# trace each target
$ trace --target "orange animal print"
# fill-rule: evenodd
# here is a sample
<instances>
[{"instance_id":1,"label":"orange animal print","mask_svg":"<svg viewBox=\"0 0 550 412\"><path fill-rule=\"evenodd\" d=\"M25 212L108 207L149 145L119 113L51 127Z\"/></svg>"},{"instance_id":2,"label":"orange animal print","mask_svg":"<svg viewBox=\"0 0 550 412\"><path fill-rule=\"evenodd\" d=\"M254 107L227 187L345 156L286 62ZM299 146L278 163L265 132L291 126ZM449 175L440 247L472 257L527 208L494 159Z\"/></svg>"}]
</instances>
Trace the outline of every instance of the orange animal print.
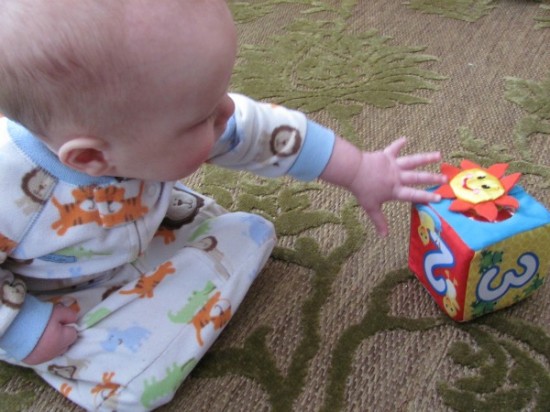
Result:
<instances>
[{"instance_id":1,"label":"orange animal print","mask_svg":"<svg viewBox=\"0 0 550 412\"><path fill-rule=\"evenodd\" d=\"M72 387L68 384L67 383L63 383L60 387L59 391L63 396L68 397L71 391L72 391Z\"/></svg>"},{"instance_id":2,"label":"orange animal print","mask_svg":"<svg viewBox=\"0 0 550 412\"><path fill-rule=\"evenodd\" d=\"M138 294L140 298L149 297L147 298L152 298L154 289L167 275L175 273L176 271L171 261L167 261L159 266L155 272L149 276L142 275L137 282L136 287L130 290L123 290L118 293L122 294Z\"/></svg>"},{"instance_id":3,"label":"orange animal print","mask_svg":"<svg viewBox=\"0 0 550 412\"><path fill-rule=\"evenodd\" d=\"M200 311L196 313L191 322L195 328L197 340L200 346L205 345L201 335L202 329L212 322L215 331L224 327L228 323L232 316L230 302L225 299L220 299L221 292L217 291L207 302Z\"/></svg>"},{"instance_id":4,"label":"orange animal print","mask_svg":"<svg viewBox=\"0 0 550 412\"><path fill-rule=\"evenodd\" d=\"M113 227L122 223L133 221L138 219L145 215L148 211L147 207L142 205L141 201L144 185L142 181L138 196L125 199L125 188L113 185L104 187L100 187L96 189L95 198L98 203L106 203L109 213L101 215L101 219L104 227Z\"/></svg>"},{"instance_id":5,"label":"orange animal print","mask_svg":"<svg viewBox=\"0 0 550 412\"><path fill-rule=\"evenodd\" d=\"M174 230L164 227L161 226L156 232L154 236L155 237L162 237L164 242L164 244L169 244L175 241L176 240L176 236L175 235Z\"/></svg>"},{"instance_id":6,"label":"orange animal print","mask_svg":"<svg viewBox=\"0 0 550 412\"><path fill-rule=\"evenodd\" d=\"M17 244L16 242L5 236L1 234L0 235L0 252L6 253L7 254L14 250L16 248Z\"/></svg>"},{"instance_id":7,"label":"orange animal print","mask_svg":"<svg viewBox=\"0 0 550 412\"><path fill-rule=\"evenodd\" d=\"M115 395L116 391L120 388L120 384L113 383L112 380L115 374L114 372L105 372L102 376L103 382L98 384L93 388L92 387L91 393L95 395L100 394L104 400L108 399ZM107 393L105 394L105 390Z\"/></svg>"},{"instance_id":8,"label":"orange animal print","mask_svg":"<svg viewBox=\"0 0 550 412\"><path fill-rule=\"evenodd\" d=\"M52 224L52 229L57 230L57 235L63 236L70 228L81 225L92 223L100 224L101 222L94 198L94 186L87 186L77 188L72 191L72 195L75 201L72 203L62 204L53 196L52 202L59 211L60 217L57 221Z\"/></svg>"}]
</instances>

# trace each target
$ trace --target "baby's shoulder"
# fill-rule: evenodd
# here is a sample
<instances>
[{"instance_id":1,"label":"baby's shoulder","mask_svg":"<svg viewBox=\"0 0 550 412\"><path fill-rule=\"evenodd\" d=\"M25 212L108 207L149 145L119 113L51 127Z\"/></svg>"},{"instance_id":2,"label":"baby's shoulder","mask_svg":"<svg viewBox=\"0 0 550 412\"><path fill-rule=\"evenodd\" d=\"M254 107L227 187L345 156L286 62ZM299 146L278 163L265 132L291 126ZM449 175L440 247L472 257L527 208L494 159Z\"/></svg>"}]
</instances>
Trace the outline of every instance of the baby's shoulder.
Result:
<instances>
[{"instance_id":1,"label":"baby's shoulder","mask_svg":"<svg viewBox=\"0 0 550 412\"><path fill-rule=\"evenodd\" d=\"M34 162L14 140L10 133L10 122L5 118L0 118L0 263L4 260L8 254L16 248L40 214L55 186L56 180L43 168Z\"/></svg>"}]
</instances>

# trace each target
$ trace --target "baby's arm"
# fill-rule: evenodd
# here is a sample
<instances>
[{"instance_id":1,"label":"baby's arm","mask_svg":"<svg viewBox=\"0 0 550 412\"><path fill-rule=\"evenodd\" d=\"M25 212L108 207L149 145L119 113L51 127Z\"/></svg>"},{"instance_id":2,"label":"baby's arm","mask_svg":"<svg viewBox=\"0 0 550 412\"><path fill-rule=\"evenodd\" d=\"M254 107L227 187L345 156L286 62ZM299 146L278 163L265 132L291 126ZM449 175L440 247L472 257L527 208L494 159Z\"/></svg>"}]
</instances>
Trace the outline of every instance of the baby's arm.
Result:
<instances>
[{"instance_id":1,"label":"baby's arm","mask_svg":"<svg viewBox=\"0 0 550 412\"><path fill-rule=\"evenodd\" d=\"M433 193L409 187L418 184L440 184L446 180L443 175L414 170L419 167L440 161L440 153L422 153L409 156L397 157L405 143L405 139L399 139L380 152L363 152L350 143L336 136L334 132L306 118L303 113L255 101L240 95L231 95L235 103L235 112L212 154L211 162L226 167L248 170L264 176L273 177L288 174L300 180L312 180L318 177L326 181L343 187L351 191L372 220L381 236L387 234L387 224L381 208L383 203L390 200L417 202L438 201L439 197Z\"/></svg>"},{"instance_id":2,"label":"baby's arm","mask_svg":"<svg viewBox=\"0 0 550 412\"><path fill-rule=\"evenodd\" d=\"M42 301L27 293L25 283L8 271L0 268L0 347L15 358L29 364L41 363L54 357L65 351L68 346L76 340L76 330L66 324L75 322L77 316L65 307L59 306L54 307L51 303Z\"/></svg>"},{"instance_id":3,"label":"baby's arm","mask_svg":"<svg viewBox=\"0 0 550 412\"><path fill-rule=\"evenodd\" d=\"M444 175L415 170L416 168L441 161L440 152L422 153L399 157L399 153L406 143L405 137L398 139L382 150L373 152L363 152L347 141L337 137L332 155L320 178L330 183L344 187L354 194L360 204L373 222L379 234L385 236L388 232L388 225L382 210L382 203L393 200L424 203L441 200L439 195L423 190L413 188L412 185L427 184L440 184L445 182Z\"/></svg>"}]
</instances>

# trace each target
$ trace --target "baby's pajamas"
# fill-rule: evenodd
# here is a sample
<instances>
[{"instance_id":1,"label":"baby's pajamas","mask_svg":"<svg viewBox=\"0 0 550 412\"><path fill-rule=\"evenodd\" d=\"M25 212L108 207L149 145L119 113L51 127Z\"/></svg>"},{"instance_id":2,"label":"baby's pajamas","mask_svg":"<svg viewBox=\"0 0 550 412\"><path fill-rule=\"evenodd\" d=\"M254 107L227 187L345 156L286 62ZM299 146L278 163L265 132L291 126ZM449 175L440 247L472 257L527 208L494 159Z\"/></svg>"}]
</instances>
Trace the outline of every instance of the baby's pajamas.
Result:
<instances>
[{"instance_id":1,"label":"baby's pajamas","mask_svg":"<svg viewBox=\"0 0 550 412\"><path fill-rule=\"evenodd\" d=\"M200 197L206 202L192 223L170 232L176 239L166 246L167 237L159 236L154 238L144 255L110 275L103 283L62 295L65 304L83 306L79 308L85 315L78 320L79 339L64 355L34 368L43 378L74 401L89 409L131 411L147 410L160 405L171 399L178 386L196 364L227 323L241 302L250 285L269 256L275 242L275 238L272 225L260 217L245 213L227 213L210 199ZM50 299L58 294L42 296Z\"/></svg>"},{"instance_id":2,"label":"baby's pajamas","mask_svg":"<svg viewBox=\"0 0 550 412\"><path fill-rule=\"evenodd\" d=\"M6 119L0 121L0 188L3 194L0 204L0 279L2 288L0 314L0 359L19 365L39 341L55 303L66 305L78 313L78 340L64 355L32 368L61 393L86 409L127 411L150 410L169 401L180 384L208 349L235 312L253 281L267 260L275 242L274 226L262 217L247 213L229 213L211 199L197 193L179 183L87 176L67 168L37 139L23 127ZM314 179L321 173L329 159L334 141L333 133L306 119L302 114L279 107L258 103L239 95L231 95L236 104L236 112L212 153L211 162L227 167L250 170L265 176L291 175L304 180Z\"/></svg>"}]
</instances>

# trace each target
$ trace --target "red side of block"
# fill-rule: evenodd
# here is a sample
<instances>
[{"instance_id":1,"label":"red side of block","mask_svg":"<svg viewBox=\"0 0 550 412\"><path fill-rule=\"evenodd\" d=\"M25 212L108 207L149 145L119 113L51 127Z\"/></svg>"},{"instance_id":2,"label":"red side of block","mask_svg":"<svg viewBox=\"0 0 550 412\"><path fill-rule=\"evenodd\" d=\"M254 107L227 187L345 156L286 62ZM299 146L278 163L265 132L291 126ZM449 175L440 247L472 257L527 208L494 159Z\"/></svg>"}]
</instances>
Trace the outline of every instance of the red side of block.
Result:
<instances>
[{"instance_id":1,"label":"red side of block","mask_svg":"<svg viewBox=\"0 0 550 412\"><path fill-rule=\"evenodd\" d=\"M434 209L426 205L413 206L411 217L411 226L409 256L409 267L440 307L448 316L457 321L463 321L466 289L470 265L475 253L462 241L450 225L439 216Z\"/></svg>"}]
</instances>

